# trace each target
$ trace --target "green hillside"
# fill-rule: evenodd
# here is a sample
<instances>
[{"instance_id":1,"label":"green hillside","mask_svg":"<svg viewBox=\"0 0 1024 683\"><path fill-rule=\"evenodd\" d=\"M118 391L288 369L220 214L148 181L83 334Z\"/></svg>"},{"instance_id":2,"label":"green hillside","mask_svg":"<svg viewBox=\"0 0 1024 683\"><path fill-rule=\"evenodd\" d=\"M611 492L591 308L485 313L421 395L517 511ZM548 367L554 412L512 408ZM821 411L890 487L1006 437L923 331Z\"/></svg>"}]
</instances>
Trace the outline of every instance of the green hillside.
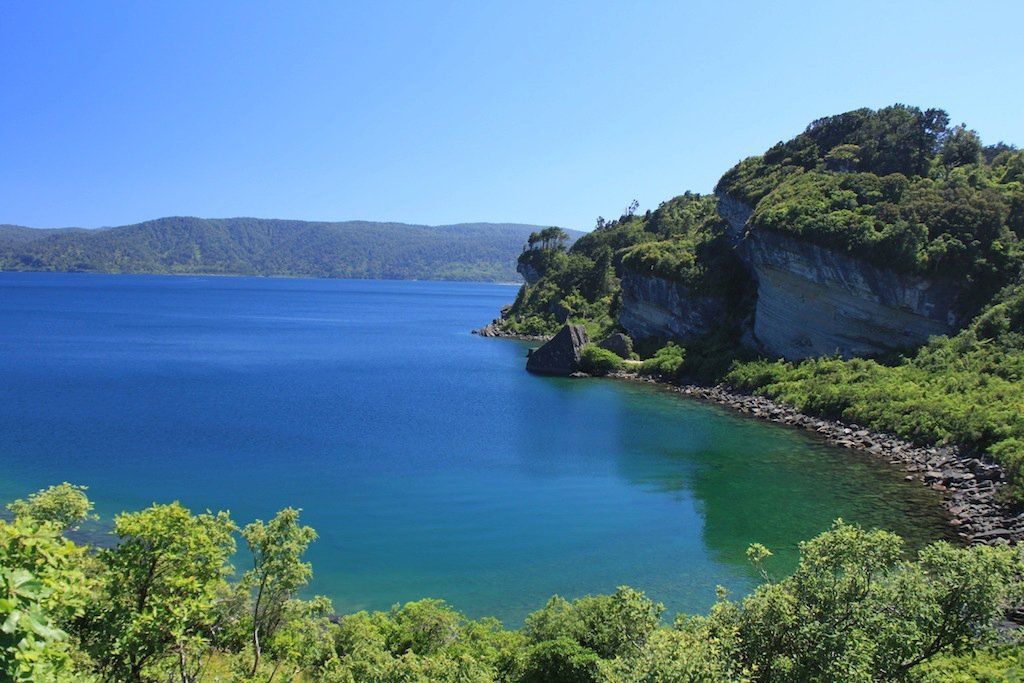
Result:
<instances>
[{"instance_id":1,"label":"green hillside","mask_svg":"<svg viewBox=\"0 0 1024 683\"><path fill-rule=\"evenodd\" d=\"M514 262L528 236L537 225L476 223L440 226L366 222L314 222L249 218L205 219L190 217L169 217L126 226L93 230L73 229L40 230L8 225L0 225L0 270L123 273L265 275L340 278L518 281Z\"/></svg>"},{"instance_id":2,"label":"green hillside","mask_svg":"<svg viewBox=\"0 0 1024 683\"><path fill-rule=\"evenodd\" d=\"M621 283L626 272L663 277L688 287L694 296L716 290L725 297L729 310L705 336L656 353L667 339L635 340L648 368L667 379L731 385L782 400L807 413L846 420L897 434L923 445L956 444L969 453L988 456L1003 466L1009 483L1001 494L1007 502L1024 503L1024 233L1024 151L1003 143L985 145L978 134L962 125L951 127L944 111L897 105L877 110L861 109L816 120L802 133L738 164L721 176L715 196L681 195L644 214L628 213L598 227L563 253L560 248L528 250L519 258L537 273L536 281L525 285L501 325L514 333L551 334L565 321L584 323L598 338L616 329L622 308ZM731 256L724 221L714 207L720 197L740 202L753 211L743 230L780 233L894 271L954 282L964 329L934 338L921 348L869 359L814 358L792 363L761 355L743 341L754 284ZM658 359L669 357L676 359L667 373Z\"/></svg>"}]
</instances>

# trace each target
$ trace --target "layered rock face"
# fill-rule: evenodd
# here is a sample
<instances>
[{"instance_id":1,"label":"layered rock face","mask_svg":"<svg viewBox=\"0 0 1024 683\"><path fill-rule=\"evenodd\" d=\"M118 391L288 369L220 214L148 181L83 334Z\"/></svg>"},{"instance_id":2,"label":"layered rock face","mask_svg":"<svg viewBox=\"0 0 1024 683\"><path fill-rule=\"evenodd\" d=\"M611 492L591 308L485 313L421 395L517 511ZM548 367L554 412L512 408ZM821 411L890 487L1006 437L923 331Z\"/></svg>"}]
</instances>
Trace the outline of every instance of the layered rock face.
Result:
<instances>
[{"instance_id":1,"label":"layered rock face","mask_svg":"<svg viewBox=\"0 0 1024 683\"><path fill-rule=\"evenodd\" d=\"M656 276L626 271L621 278L622 295L622 307L618 322L633 339L653 338L687 340L704 335L727 313L724 299L713 296L698 296L681 284Z\"/></svg>"},{"instance_id":2,"label":"layered rock face","mask_svg":"<svg viewBox=\"0 0 1024 683\"><path fill-rule=\"evenodd\" d=\"M757 284L757 296L753 324L753 336L766 353L794 360L838 353L844 357L865 356L920 346L931 336L954 332L960 325L954 307L958 292L954 282L939 282L882 269L859 259L783 235L763 230L747 232L738 246L740 256L752 271ZM744 214L733 204L722 211L732 225L734 234L742 234L743 226L732 224Z\"/></svg>"},{"instance_id":3,"label":"layered rock face","mask_svg":"<svg viewBox=\"0 0 1024 683\"><path fill-rule=\"evenodd\" d=\"M526 367L528 371L539 374L567 376L578 371L582 348L590 342L585 327L581 325L565 325L556 335L539 348L532 350L528 358Z\"/></svg>"}]
</instances>

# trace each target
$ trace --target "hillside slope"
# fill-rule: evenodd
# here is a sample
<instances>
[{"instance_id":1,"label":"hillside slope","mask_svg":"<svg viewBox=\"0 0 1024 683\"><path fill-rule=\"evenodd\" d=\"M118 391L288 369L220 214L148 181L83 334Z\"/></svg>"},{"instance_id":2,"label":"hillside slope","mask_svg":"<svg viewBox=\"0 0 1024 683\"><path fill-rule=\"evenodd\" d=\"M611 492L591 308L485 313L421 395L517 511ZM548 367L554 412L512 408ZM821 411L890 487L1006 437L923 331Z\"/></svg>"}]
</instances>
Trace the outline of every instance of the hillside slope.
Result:
<instances>
[{"instance_id":1,"label":"hillside slope","mask_svg":"<svg viewBox=\"0 0 1024 683\"><path fill-rule=\"evenodd\" d=\"M547 335L567 321L586 324L594 339L618 330L629 334L650 372L671 381L721 382L776 398L809 414L832 417L894 433L923 445L957 444L968 454L988 457L1002 465L1006 480L1000 485L1002 498L1024 504L1024 153L1003 143L987 146L966 126L949 126L946 112L896 105L875 111L864 108L812 122L804 132L736 165L721 177L714 196L683 194L642 215L627 214L580 239L567 252L530 248L519 259L527 282L497 327L511 333Z\"/></svg>"},{"instance_id":2,"label":"hillside slope","mask_svg":"<svg viewBox=\"0 0 1024 683\"><path fill-rule=\"evenodd\" d=\"M42 230L0 224L0 270L124 273L209 273L239 275L272 275L340 278L512 281L519 279L513 267L525 241L537 225L476 223L440 226L366 222L314 222L249 218L207 219L188 217L168 217L127 226L89 230L75 228Z\"/></svg>"}]
</instances>

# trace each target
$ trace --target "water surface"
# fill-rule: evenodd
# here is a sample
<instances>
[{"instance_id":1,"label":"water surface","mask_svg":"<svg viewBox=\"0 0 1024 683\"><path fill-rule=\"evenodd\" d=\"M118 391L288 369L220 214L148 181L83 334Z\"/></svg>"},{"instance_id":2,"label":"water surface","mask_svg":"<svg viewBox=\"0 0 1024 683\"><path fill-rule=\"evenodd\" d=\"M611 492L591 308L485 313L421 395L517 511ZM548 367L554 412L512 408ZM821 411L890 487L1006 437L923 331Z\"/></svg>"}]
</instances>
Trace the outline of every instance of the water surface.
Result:
<instances>
[{"instance_id":1,"label":"water surface","mask_svg":"<svg viewBox=\"0 0 1024 683\"><path fill-rule=\"evenodd\" d=\"M0 273L0 498L5 501L64 479L87 485L106 521L117 511L178 499L195 510L228 508L239 523L270 517L282 506L296 506L321 535L309 554L316 572L312 590L332 597L338 610L377 609L425 596L444 598L474 617L493 613L513 625L555 593L573 597L630 584L666 603L670 611L703 611L713 602L716 583L740 594L755 585L743 551L754 540L772 547L777 572L792 568L796 543L825 529L835 517L897 530L916 544L938 537L944 528L932 495L862 455L827 447L801 432L745 418L652 387L615 381L542 378L524 373L524 344L469 335L515 297L515 287L494 284Z\"/></svg>"}]
</instances>

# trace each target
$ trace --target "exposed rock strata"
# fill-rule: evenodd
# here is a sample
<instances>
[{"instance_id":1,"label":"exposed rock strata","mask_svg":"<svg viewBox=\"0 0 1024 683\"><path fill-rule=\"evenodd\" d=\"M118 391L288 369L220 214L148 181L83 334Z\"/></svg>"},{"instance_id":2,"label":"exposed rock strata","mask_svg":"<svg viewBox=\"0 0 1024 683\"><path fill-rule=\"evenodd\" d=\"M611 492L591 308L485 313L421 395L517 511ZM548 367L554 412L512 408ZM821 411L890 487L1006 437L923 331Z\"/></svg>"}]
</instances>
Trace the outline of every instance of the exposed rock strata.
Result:
<instances>
[{"instance_id":1,"label":"exposed rock strata","mask_svg":"<svg viewBox=\"0 0 1024 683\"><path fill-rule=\"evenodd\" d=\"M867 429L857 425L811 417L764 397L737 393L724 386L706 387L690 385L668 387L690 397L717 403L744 414L816 433L831 445L867 452L905 470L907 481L916 481L942 493L942 506L950 515L950 524L961 538L970 543L1000 544L1024 540L1024 513L1018 513L999 504L995 496L1003 485L1004 475L999 465L962 454L955 446L923 448L888 434ZM634 380L651 381L633 374L621 373L617 377Z\"/></svg>"},{"instance_id":2,"label":"exposed rock strata","mask_svg":"<svg viewBox=\"0 0 1024 683\"><path fill-rule=\"evenodd\" d=\"M581 325L567 324L553 337L542 346L531 351L527 360L526 369L531 372L550 375L569 376L580 370L580 360L582 348L590 342L585 327Z\"/></svg>"},{"instance_id":3,"label":"exposed rock strata","mask_svg":"<svg viewBox=\"0 0 1024 683\"><path fill-rule=\"evenodd\" d=\"M932 336L950 333L959 328L953 308L958 293L953 283L942 283L880 269L859 259L779 234L763 230L749 232L740 244L740 256L752 269L757 285L753 335L767 352L793 360L838 353L844 357L867 356L921 346Z\"/></svg>"},{"instance_id":4,"label":"exposed rock strata","mask_svg":"<svg viewBox=\"0 0 1024 683\"><path fill-rule=\"evenodd\" d=\"M697 295L684 285L658 276L626 271L621 278L622 306L618 321L631 337L638 339L652 338L690 340L704 335L716 325L727 313L725 299L719 296Z\"/></svg>"},{"instance_id":5,"label":"exposed rock strata","mask_svg":"<svg viewBox=\"0 0 1024 683\"><path fill-rule=\"evenodd\" d=\"M738 254L752 272L757 284L757 295L753 323L753 335L763 352L793 360L838 353L844 357L868 356L920 346L931 336L954 332L961 324L954 311L959 289L953 281L936 281L879 268L861 259L784 235L764 230L746 230L750 208L728 197L719 197L719 208L738 240Z\"/></svg>"},{"instance_id":6,"label":"exposed rock strata","mask_svg":"<svg viewBox=\"0 0 1024 683\"><path fill-rule=\"evenodd\" d=\"M729 228L729 233L733 240L737 241L743 237L746 231L746 225L752 213L752 208L741 202L725 195L718 195L718 206L719 214L727 221Z\"/></svg>"}]
</instances>

